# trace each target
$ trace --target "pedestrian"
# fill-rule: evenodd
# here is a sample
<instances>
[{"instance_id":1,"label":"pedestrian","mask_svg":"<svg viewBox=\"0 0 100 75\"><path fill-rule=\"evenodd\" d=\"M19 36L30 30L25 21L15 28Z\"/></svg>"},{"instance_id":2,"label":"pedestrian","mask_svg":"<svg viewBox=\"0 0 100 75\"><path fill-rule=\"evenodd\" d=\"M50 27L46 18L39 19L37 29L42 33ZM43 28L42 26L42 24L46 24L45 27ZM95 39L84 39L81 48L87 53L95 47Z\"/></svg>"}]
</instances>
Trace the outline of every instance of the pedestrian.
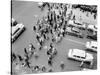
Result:
<instances>
[{"instance_id":1,"label":"pedestrian","mask_svg":"<svg viewBox=\"0 0 100 75\"><path fill-rule=\"evenodd\" d=\"M12 62L16 60L17 58L15 53L12 53L11 56L11 60Z\"/></svg>"},{"instance_id":2,"label":"pedestrian","mask_svg":"<svg viewBox=\"0 0 100 75\"><path fill-rule=\"evenodd\" d=\"M40 69L38 65L37 64L34 68L34 71L38 72Z\"/></svg>"},{"instance_id":3,"label":"pedestrian","mask_svg":"<svg viewBox=\"0 0 100 75\"><path fill-rule=\"evenodd\" d=\"M25 66L28 66L26 67L31 68L30 66L30 62L29 61L25 61Z\"/></svg>"},{"instance_id":4,"label":"pedestrian","mask_svg":"<svg viewBox=\"0 0 100 75\"><path fill-rule=\"evenodd\" d=\"M36 49L31 42L29 45L29 51L33 51L31 50Z\"/></svg>"},{"instance_id":5,"label":"pedestrian","mask_svg":"<svg viewBox=\"0 0 100 75\"><path fill-rule=\"evenodd\" d=\"M53 47L53 43L50 43L50 49L54 48Z\"/></svg>"},{"instance_id":6,"label":"pedestrian","mask_svg":"<svg viewBox=\"0 0 100 75\"><path fill-rule=\"evenodd\" d=\"M82 61L80 65L80 67L83 67L84 63L84 61Z\"/></svg>"},{"instance_id":7,"label":"pedestrian","mask_svg":"<svg viewBox=\"0 0 100 75\"><path fill-rule=\"evenodd\" d=\"M17 55L20 61L24 61L23 60L22 56L18 55Z\"/></svg>"},{"instance_id":8,"label":"pedestrian","mask_svg":"<svg viewBox=\"0 0 100 75\"><path fill-rule=\"evenodd\" d=\"M48 61L48 65L51 66L52 66L53 63L52 60L49 59Z\"/></svg>"},{"instance_id":9,"label":"pedestrian","mask_svg":"<svg viewBox=\"0 0 100 75\"><path fill-rule=\"evenodd\" d=\"M90 68L93 68L93 61L91 61L90 64Z\"/></svg>"},{"instance_id":10,"label":"pedestrian","mask_svg":"<svg viewBox=\"0 0 100 75\"><path fill-rule=\"evenodd\" d=\"M26 47L25 49L24 47L24 50L25 54L28 54Z\"/></svg>"},{"instance_id":11,"label":"pedestrian","mask_svg":"<svg viewBox=\"0 0 100 75\"><path fill-rule=\"evenodd\" d=\"M33 26L33 30L36 31L36 26Z\"/></svg>"},{"instance_id":12,"label":"pedestrian","mask_svg":"<svg viewBox=\"0 0 100 75\"><path fill-rule=\"evenodd\" d=\"M51 69L47 72L53 72L53 69Z\"/></svg>"},{"instance_id":13,"label":"pedestrian","mask_svg":"<svg viewBox=\"0 0 100 75\"><path fill-rule=\"evenodd\" d=\"M46 67L44 66L42 66L42 72L46 72Z\"/></svg>"},{"instance_id":14,"label":"pedestrian","mask_svg":"<svg viewBox=\"0 0 100 75\"><path fill-rule=\"evenodd\" d=\"M38 59L39 56L35 51L34 55L35 59Z\"/></svg>"},{"instance_id":15,"label":"pedestrian","mask_svg":"<svg viewBox=\"0 0 100 75\"><path fill-rule=\"evenodd\" d=\"M65 67L65 65L63 61L62 61L60 65L61 69L63 70Z\"/></svg>"}]
</instances>

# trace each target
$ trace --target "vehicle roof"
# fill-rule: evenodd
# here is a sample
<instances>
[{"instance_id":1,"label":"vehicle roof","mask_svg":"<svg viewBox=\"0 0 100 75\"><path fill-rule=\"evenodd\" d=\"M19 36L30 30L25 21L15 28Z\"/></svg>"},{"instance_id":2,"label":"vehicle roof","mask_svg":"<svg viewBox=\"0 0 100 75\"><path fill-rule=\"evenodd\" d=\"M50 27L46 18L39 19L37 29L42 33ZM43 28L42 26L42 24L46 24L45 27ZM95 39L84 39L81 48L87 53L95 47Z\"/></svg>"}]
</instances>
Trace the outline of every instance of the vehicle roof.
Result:
<instances>
[{"instance_id":1,"label":"vehicle roof","mask_svg":"<svg viewBox=\"0 0 100 75\"><path fill-rule=\"evenodd\" d=\"M85 51L77 49L73 49L73 53L72 54L77 56L84 57L85 57L86 53Z\"/></svg>"},{"instance_id":2,"label":"vehicle roof","mask_svg":"<svg viewBox=\"0 0 100 75\"><path fill-rule=\"evenodd\" d=\"M79 29L75 27L73 27L72 30L77 31L79 31Z\"/></svg>"},{"instance_id":3,"label":"vehicle roof","mask_svg":"<svg viewBox=\"0 0 100 75\"><path fill-rule=\"evenodd\" d=\"M78 20L73 21L78 24L82 24L80 25L84 24Z\"/></svg>"},{"instance_id":4,"label":"vehicle roof","mask_svg":"<svg viewBox=\"0 0 100 75\"><path fill-rule=\"evenodd\" d=\"M20 27L24 25L22 24L17 24L16 26L12 26L12 34L11 32L12 36L18 28L22 28Z\"/></svg>"},{"instance_id":5,"label":"vehicle roof","mask_svg":"<svg viewBox=\"0 0 100 75\"><path fill-rule=\"evenodd\" d=\"M72 27L71 29L71 27L67 27L66 30L71 32Z\"/></svg>"},{"instance_id":6,"label":"vehicle roof","mask_svg":"<svg viewBox=\"0 0 100 75\"><path fill-rule=\"evenodd\" d=\"M97 31L97 30L94 26L96 25L88 25L88 29L93 29L91 30Z\"/></svg>"},{"instance_id":7,"label":"vehicle roof","mask_svg":"<svg viewBox=\"0 0 100 75\"><path fill-rule=\"evenodd\" d=\"M19 27L15 26L13 26L12 29L12 34L11 32L12 36Z\"/></svg>"},{"instance_id":8,"label":"vehicle roof","mask_svg":"<svg viewBox=\"0 0 100 75\"><path fill-rule=\"evenodd\" d=\"M74 21L73 20L69 20L68 23L70 24L74 24Z\"/></svg>"},{"instance_id":9,"label":"vehicle roof","mask_svg":"<svg viewBox=\"0 0 100 75\"><path fill-rule=\"evenodd\" d=\"M97 42L95 41L91 41L91 46L96 46L97 48Z\"/></svg>"}]
</instances>

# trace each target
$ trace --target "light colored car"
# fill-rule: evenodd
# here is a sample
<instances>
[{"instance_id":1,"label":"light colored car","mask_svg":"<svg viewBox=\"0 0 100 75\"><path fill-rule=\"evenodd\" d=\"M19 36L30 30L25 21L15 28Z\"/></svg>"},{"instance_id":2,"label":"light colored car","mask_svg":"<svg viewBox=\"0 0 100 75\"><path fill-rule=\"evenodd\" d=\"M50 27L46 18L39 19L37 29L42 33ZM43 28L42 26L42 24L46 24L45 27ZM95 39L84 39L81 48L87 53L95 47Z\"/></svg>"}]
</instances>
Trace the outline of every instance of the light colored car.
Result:
<instances>
[{"instance_id":1,"label":"light colored car","mask_svg":"<svg viewBox=\"0 0 100 75\"><path fill-rule=\"evenodd\" d=\"M96 32L97 30L97 25L88 25L87 30L89 31Z\"/></svg>"},{"instance_id":2,"label":"light colored car","mask_svg":"<svg viewBox=\"0 0 100 75\"><path fill-rule=\"evenodd\" d=\"M68 53L68 58L69 58L79 61L90 62L90 64L93 60L93 55L89 53L87 53L83 50L75 49L70 49Z\"/></svg>"},{"instance_id":3,"label":"light colored car","mask_svg":"<svg viewBox=\"0 0 100 75\"><path fill-rule=\"evenodd\" d=\"M75 26L74 21L75 20L69 20L68 22L68 26L74 27Z\"/></svg>"},{"instance_id":4,"label":"light colored car","mask_svg":"<svg viewBox=\"0 0 100 75\"><path fill-rule=\"evenodd\" d=\"M83 35L77 27L67 27L66 29L66 33L70 35L80 37L78 38L83 38Z\"/></svg>"},{"instance_id":5,"label":"light colored car","mask_svg":"<svg viewBox=\"0 0 100 75\"><path fill-rule=\"evenodd\" d=\"M89 50L97 52L97 44L98 46L97 41L89 41L91 42L86 42L86 49Z\"/></svg>"},{"instance_id":6,"label":"light colored car","mask_svg":"<svg viewBox=\"0 0 100 75\"><path fill-rule=\"evenodd\" d=\"M86 26L86 24L75 24L75 27L79 27L77 28L85 30Z\"/></svg>"},{"instance_id":7,"label":"light colored car","mask_svg":"<svg viewBox=\"0 0 100 75\"><path fill-rule=\"evenodd\" d=\"M88 25L87 30L88 30L87 33L87 38L94 39L92 40L97 40L97 25Z\"/></svg>"},{"instance_id":8,"label":"light colored car","mask_svg":"<svg viewBox=\"0 0 100 75\"><path fill-rule=\"evenodd\" d=\"M92 33L89 31L87 31L87 38L90 39L97 40L97 31L92 32Z\"/></svg>"},{"instance_id":9,"label":"light colored car","mask_svg":"<svg viewBox=\"0 0 100 75\"><path fill-rule=\"evenodd\" d=\"M84 22L84 24L78 21L70 20L68 22L68 26L80 28L78 29L85 29L86 28L86 24Z\"/></svg>"},{"instance_id":10,"label":"light colored car","mask_svg":"<svg viewBox=\"0 0 100 75\"><path fill-rule=\"evenodd\" d=\"M72 28L73 34L74 34L79 37L82 38L83 38L83 34L79 31L81 30L76 27L74 27Z\"/></svg>"},{"instance_id":11,"label":"light colored car","mask_svg":"<svg viewBox=\"0 0 100 75\"><path fill-rule=\"evenodd\" d=\"M26 27L22 24L18 24L15 26L10 27L12 28L11 36L11 40L13 43L16 39L21 33L25 28Z\"/></svg>"}]
</instances>

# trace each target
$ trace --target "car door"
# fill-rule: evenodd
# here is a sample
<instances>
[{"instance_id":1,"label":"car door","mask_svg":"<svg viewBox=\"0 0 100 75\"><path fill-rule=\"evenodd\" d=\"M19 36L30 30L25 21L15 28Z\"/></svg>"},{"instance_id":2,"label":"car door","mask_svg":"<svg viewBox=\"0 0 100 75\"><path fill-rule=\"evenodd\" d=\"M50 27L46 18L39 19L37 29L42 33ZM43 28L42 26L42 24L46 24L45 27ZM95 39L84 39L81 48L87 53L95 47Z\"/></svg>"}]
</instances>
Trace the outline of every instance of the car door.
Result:
<instances>
[{"instance_id":1,"label":"car door","mask_svg":"<svg viewBox=\"0 0 100 75\"><path fill-rule=\"evenodd\" d=\"M74 57L73 55L74 59L80 61L80 56L74 55Z\"/></svg>"}]
</instances>

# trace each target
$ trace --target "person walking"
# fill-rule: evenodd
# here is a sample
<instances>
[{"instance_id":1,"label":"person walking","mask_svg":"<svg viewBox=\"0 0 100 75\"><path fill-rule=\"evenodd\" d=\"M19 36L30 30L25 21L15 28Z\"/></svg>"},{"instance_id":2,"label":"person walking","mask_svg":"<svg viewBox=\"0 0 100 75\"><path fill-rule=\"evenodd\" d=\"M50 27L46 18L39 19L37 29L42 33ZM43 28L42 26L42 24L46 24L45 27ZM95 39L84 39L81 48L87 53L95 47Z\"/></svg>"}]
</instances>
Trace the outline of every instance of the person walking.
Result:
<instances>
[{"instance_id":1,"label":"person walking","mask_svg":"<svg viewBox=\"0 0 100 75\"><path fill-rule=\"evenodd\" d=\"M17 55L20 61L24 61L23 60L22 56L18 55Z\"/></svg>"},{"instance_id":2,"label":"person walking","mask_svg":"<svg viewBox=\"0 0 100 75\"><path fill-rule=\"evenodd\" d=\"M62 61L60 65L62 71L65 67L65 65L63 61Z\"/></svg>"},{"instance_id":3,"label":"person walking","mask_svg":"<svg viewBox=\"0 0 100 75\"><path fill-rule=\"evenodd\" d=\"M84 61L82 61L80 65L80 67L83 67L84 63Z\"/></svg>"}]
</instances>

